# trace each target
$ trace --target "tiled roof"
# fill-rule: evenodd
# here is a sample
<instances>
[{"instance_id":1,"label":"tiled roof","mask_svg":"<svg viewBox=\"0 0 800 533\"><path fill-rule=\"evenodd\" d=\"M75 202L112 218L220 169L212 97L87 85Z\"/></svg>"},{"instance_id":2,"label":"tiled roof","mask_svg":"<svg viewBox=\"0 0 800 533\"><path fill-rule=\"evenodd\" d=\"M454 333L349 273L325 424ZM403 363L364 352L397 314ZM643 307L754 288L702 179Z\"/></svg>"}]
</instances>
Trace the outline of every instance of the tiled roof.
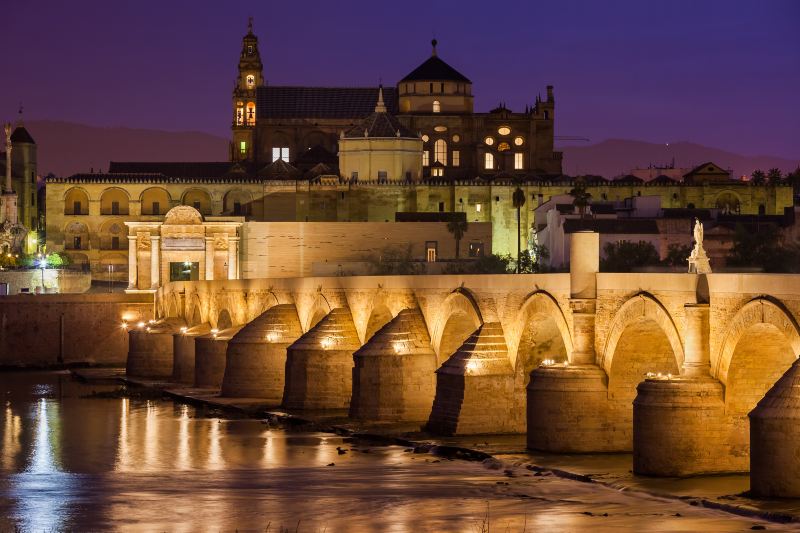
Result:
<instances>
[{"instance_id":1,"label":"tiled roof","mask_svg":"<svg viewBox=\"0 0 800 533\"><path fill-rule=\"evenodd\" d=\"M574 233L579 231L588 230L603 234L659 234L657 223L654 219L566 219L564 222L564 233Z\"/></svg>"},{"instance_id":2,"label":"tiled roof","mask_svg":"<svg viewBox=\"0 0 800 533\"><path fill-rule=\"evenodd\" d=\"M270 179L284 180L287 179L297 179L300 175L298 169L281 159L277 159L264 167L258 172L258 176L261 176Z\"/></svg>"},{"instance_id":3,"label":"tiled roof","mask_svg":"<svg viewBox=\"0 0 800 533\"><path fill-rule=\"evenodd\" d=\"M346 119L359 120L373 112L377 103L378 87L355 87L351 88L331 87L264 86L257 89L257 117L266 119L285 118L309 118ZM384 99L388 111L394 114L398 113L397 90L393 87L384 88Z\"/></svg>"},{"instance_id":4,"label":"tiled roof","mask_svg":"<svg viewBox=\"0 0 800 533\"><path fill-rule=\"evenodd\" d=\"M20 125L12 132L11 137L11 141L14 143L26 143L35 144L34 140L30 134L24 127Z\"/></svg>"},{"instance_id":5,"label":"tiled roof","mask_svg":"<svg viewBox=\"0 0 800 533\"><path fill-rule=\"evenodd\" d=\"M398 137L397 133L400 132L399 137L410 138L417 138L418 136L402 125L393 115L383 112L374 112L368 116L359 123L351 128L345 133L345 137L351 138L364 137L379 138Z\"/></svg>"},{"instance_id":6,"label":"tiled roof","mask_svg":"<svg viewBox=\"0 0 800 533\"><path fill-rule=\"evenodd\" d=\"M116 162L112 161L109 165L109 173L130 174L154 174L159 173L171 177L189 178L192 177L223 177L231 171L233 166L231 162Z\"/></svg>"},{"instance_id":7,"label":"tiled roof","mask_svg":"<svg viewBox=\"0 0 800 533\"><path fill-rule=\"evenodd\" d=\"M662 174L651 180L646 185L670 185L679 183L678 181L667 176Z\"/></svg>"},{"instance_id":8,"label":"tiled roof","mask_svg":"<svg viewBox=\"0 0 800 533\"><path fill-rule=\"evenodd\" d=\"M644 182L644 180L633 175L629 174L616 179L612 179L612 183L621 184L625 183L626 184L639 184Z\"/></svg>"},{"instance_id":9,"label":"tiled roof","mask_svg":"<svg viewBox=\"0 0 800 533\"><path fill-rule=\"evenodd\" d=\"M437 81L439 80L471 83L471 81L436 55L433 55L401 80L401 82L408 81Z\"/></svg>"}]
</instances>

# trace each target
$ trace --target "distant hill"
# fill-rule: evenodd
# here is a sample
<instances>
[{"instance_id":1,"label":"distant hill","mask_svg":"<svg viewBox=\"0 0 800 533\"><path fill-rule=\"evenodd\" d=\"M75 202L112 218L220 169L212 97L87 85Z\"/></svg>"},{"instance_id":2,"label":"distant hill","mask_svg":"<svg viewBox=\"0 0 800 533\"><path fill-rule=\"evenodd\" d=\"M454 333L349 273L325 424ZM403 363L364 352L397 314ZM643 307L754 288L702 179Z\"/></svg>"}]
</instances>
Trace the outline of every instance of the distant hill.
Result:
<instances>
[{"instance_id":1,"label":"distant hill","mask_svg":"<svg viewBox=\"0 0 800 533\"><path fill-rule=\"evenodd\" d=\"M734 177L751 174L756 169L767 170L774 167L780 168L784 173L792 171L800 165L800 158L793 160L778 157L761 155L751 156L740 155L723 150L687 142L670 143L669 145L630 140L613 139L586 146L563 146L563 172L568 175L591 174L612 177L628 172L633 168L647 168L650 164L662 166L671 163L674 156L675 166L691 168L711 160L725 169L732 169Z\"/></svg>"},{"instance_id":2,"label":"distant hill","mask_svg":"<svg viewBox=\"0 0 800 533\"><path fill-rule=\"evenodd\" d=\"M58 121L25 121L25 126L37 143L38 168L41 175L52 173L59 176L68 176L75 173L101 170L106 173L109 161L228 161L228 139L200 132L176 132L118 127L110 128L97 127Z\"/></svg>"},{"instance_id":3,"label":"distant hill","mask_svg":"<svg viewBox=\"0 0 800 533\"><path fill-rule=\"evenodd\" d=\"M228 139L200 132L175 132L117 127L105 128L58 121L26 121L25 126L37 142L40 174L44 175L50 172L60 176L100 169L107 171L109 161L226 161L228 157ZM724 168L733 168L734 176L749 175L756 169L766 170L775 166L786 171L795 170L800 161L768 156L746 156L687 142L672 143L668 146L640 141L614 139L587 146L564 146L564 172L569 175L594 174L611 177L625 173L635 167L646 167L651 164L669 164L674 156L677 167L691 167L711 160Z\"/></svg>"}]
</instances>

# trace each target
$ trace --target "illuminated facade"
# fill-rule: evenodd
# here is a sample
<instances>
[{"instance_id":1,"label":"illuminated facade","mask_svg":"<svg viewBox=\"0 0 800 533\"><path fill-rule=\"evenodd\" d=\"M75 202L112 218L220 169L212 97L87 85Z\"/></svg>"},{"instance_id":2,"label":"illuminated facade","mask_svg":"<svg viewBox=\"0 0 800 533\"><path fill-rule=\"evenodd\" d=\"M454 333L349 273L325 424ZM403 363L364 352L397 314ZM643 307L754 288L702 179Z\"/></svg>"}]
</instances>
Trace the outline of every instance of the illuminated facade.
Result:
<instances>
[{"instance_id":1,"label":"illuminated facade","mask_svg":"<svg viewBox=\"0 0 800 533\"><path fill-rule=\"evenodd\" d=\"M552 86L547 86L546 98L536 97L535 103L521 112L514 112L501 105L487 113L474 113L472 82L438 56L435 39L431 56L392 87L384 89L385 108L407 129L422 139L423 176L448 179L471 179L479 175L493 175L499 173L557 175L561 174L561 152L553 151L555 102ZM244 163L249 172L258 172L278 158L299 167L325 163L340 152L339 138L374 111L378 87L345 88L323 87L270 86L264 83L263 68L251 21L243 42L233 100L231 160ZM360 179L378 179L378 172L385 169L376 168L371 175L359 175Z\"/></svg>"}]
</instances>

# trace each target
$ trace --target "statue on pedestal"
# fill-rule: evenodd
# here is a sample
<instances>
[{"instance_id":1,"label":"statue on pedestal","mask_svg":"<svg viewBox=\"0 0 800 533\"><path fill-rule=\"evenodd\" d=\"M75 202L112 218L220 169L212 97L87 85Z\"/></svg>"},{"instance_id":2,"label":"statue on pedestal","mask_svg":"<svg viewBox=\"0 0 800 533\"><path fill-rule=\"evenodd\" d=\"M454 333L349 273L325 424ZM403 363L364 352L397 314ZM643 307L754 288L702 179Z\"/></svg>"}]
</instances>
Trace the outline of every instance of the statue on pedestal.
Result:
<instances>
[{"instance_id":1,"label":"statue on pedestal","mask_svg":"<svg viewBox=\"0 0 800 533\"><path fill-rule=\"evenodd\" d=\"M703 226L699 219L695 218L695 223L693 231L693 235L695 243L691 253L688 259L689 265L689 273L693 273L704 274L711 273L710 261L703 247L703 239L704 233Z\"/></svg>"}]
</instances>

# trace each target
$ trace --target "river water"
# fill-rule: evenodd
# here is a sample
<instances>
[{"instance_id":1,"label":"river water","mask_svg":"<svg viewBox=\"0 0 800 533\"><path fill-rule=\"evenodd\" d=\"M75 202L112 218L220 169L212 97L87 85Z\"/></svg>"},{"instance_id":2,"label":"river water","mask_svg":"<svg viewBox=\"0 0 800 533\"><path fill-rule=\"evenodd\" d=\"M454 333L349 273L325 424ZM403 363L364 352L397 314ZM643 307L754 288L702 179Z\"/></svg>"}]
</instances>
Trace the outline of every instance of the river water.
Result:
<instances>
[{"instance_id":1,"label":"river water","mask_svg":"<svg viewBox=\"0 0 800 533\"><path fill-rule=\"evenodd\" d=\"M68 373L0 373L0 531L169 531L182 532L253 531L332 532L345 531L418 532L422 531L497 532L606 530L657 531L748 531L756 524L775 530L787 527L638 493L618 491L598 484L582 483L549 475L536 475L525 468L437 458L428 454L416 454L399 446L378 446L329 434L280 429L252 419L238 419L171 401L91 395L102 387L75 382Z\"/></svg>"}]
</instances>

